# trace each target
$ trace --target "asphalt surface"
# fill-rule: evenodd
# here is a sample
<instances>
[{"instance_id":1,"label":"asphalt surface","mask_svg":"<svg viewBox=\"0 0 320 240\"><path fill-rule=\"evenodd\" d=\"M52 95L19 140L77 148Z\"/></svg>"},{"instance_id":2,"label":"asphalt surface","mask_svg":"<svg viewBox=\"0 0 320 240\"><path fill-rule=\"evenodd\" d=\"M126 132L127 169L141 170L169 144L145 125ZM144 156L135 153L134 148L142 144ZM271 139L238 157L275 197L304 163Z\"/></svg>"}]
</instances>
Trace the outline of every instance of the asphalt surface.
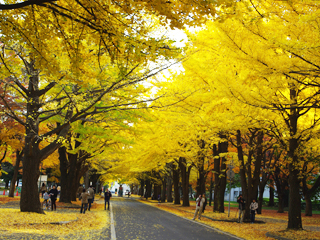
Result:
<instances>
[{"instance_id":1,"label":"asphalt surface","mask_svg":"<svg viewBox=\"0 0 320 240\"><path fill-rule=\"evenodd\" d=\"M125 198L111 198L112 205L113 217L115 225L115 231L116 239L121 240L139 239L158 240L168 239L175 240L194 240L198 239L200 240L213 239L215 240L238 239L231 236L220 233L211 228L202 225L197 222L188 220L148 205L141 203L137 201Z\"/></svg>"}]
</instances>

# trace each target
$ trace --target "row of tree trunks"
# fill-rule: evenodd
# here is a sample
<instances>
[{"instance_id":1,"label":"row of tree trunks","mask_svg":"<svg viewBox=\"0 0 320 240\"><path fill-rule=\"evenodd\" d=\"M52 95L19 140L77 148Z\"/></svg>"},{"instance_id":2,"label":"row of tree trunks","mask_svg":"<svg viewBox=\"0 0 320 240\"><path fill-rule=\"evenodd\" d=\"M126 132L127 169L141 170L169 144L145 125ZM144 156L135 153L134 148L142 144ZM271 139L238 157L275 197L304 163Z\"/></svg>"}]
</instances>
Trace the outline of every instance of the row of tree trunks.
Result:
<instances>
[{"instance_id":1,"label":"row of tree trunks","mask_svg":"<svg viewBox=\"0 0 320 240\"><path fill-rule=\"evenodd\" d=\"M263 138L263 132L257 129L250 131L248 144L249 148L248 159L246 164L244 163L244 159L242 147L242 138L240 130L237 131L237 144L238 156L240 163L240 172L242 192L244 198L246 202L245 207L245 215L244 220L250 220L250 214L249 207L252 200L257 198L260 179L261 164L263 156L263 150L262 146ZM254 155L256 155L255 161L252 162ZM256 144L253 143L256 138Z\"/></svg>"}]
</instances>

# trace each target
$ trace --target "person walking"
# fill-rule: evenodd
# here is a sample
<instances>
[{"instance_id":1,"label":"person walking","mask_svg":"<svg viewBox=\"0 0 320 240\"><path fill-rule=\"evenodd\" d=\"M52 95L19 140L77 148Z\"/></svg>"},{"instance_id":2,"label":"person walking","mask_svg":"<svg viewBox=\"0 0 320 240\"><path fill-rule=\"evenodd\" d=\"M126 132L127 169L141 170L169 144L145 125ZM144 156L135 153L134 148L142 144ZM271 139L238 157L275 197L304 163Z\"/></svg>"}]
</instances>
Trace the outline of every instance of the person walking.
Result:
<instances>
[{"instance_id":1,"label":"person walking","mask_svg":"<svg viewBox=\"0 0 320 240\"><path fill-rule=\"evenodd\" d=\"M93 204L94 194L94 190L92 189L92 185L90 185L87 191L88 195L89 194L88 198L88 202L89 208L88 206L88 211L90 211L91 207L92 202Z\"/></svg>"},{"instance_id":2,"label":"person walking","mask_svg":"<svg viewBox=\"0 0 320 240\"><path fill-rule=\"evenodd\" d=\"M204 195L203 193L202 198L205 199L203 206L202 214L203 213L204 213L206 205L207 205L207 199L205 193Z\"/></svg>"},{"instance_id":3,"label":"person walking","mask_svg":"<svg viewBox=\"0 0 320 240\"><path fill-rule=\"evenodd\" d=\"M242 194L240 194L237 200L237 201L239 204L239 212L238 223L242 223L244 218L245 212L245 202L246 204L244 197L243 199Z\"/></svg>"},{"instance_id":4,"label":"person walking","mask_svg":"<svg viewBox=\"0 0 320 240\"><path fill-rule=\"evenodd\" d=\"M88 205L88 201L89 193L86 192L84 188L83 191L80 196L79 199L80 201L81 199L81 208L80 213L81 213L85 214L85 212L87 209Z\"/></svg>"},{"instance_id":5,"label":"person walking","mask_svg":"<svg viewBox=\"0 0 320 240\"><path fill-rule=\"evenodd\" d=\"M252 224L255 222L255 215L256 211L258 208L258 204L255 199L253 199L251 204L250 205L250 220Z\"/></svg>"},{"instance_id":6,"label":"person walking","mask_svg":"<svg viewBox=\"0 0 320 240\"><path fill-rule=\"evenodd\" d=\"M56 202L58 194L58 190L57 190L55 185L54 184L52 188L49 192L49 194L51 201L51 208L52 212L54 210L56 210Z\"/></svg>"},{"instance_id":7,"label":"person walking","mask_svg":"<svg viewBox=\"0 0 320 240\"><path fill-rule=\"evenodd\" d=\"M201 216L204 202L205 202L205 199L201 197L203 196L200 194L198 198L196 200L196 208L195 213L193 219L194 221L197 216L199 213L198 219L201 220Z\"/></svg>"},{"instance_id":8,"label":"person walking","mask_svg":"<svg viewBox=\"0 0 320 240\"><path fill-rule=\"evenodd\" d=\"M106 209L106 205L108 202L108 209L109 211L110 204L110 200L112 196L111 192L107 189L106 190L104 193L105 201L105 211Z\"/></svg>"}]
</instances>

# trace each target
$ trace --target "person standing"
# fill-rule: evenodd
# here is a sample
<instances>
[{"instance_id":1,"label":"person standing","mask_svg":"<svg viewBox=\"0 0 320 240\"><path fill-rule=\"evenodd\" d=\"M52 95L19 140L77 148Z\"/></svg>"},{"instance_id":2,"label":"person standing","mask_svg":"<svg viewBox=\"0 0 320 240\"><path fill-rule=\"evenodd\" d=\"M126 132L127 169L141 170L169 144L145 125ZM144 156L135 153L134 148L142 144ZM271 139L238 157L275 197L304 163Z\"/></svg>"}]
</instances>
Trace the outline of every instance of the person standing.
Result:
<instances>
[{"instance_id":1,"label":"person standing","mask_svg":"<svg viewBox=\"0 0 320 240\"><path fill-rule=\"evenodd\" d=\"M40 188L42 197L42 199L44 194L47 190L45 183L42 183L41 190Z\"/></svg>"},{"instance_id":2,"label":"person standing","mask_svg":"<svg viewBox=\"0 0 320 240\"><path fill-rule=\"evenodd\" d=\"M43 202L43 207L45 204L45 209L49 208L48 207L49 194L46 192L43 194L44 201Z\"/></svg>"},{"instance_id":3,"label":"person standing","mask_svg":"<svg viewBox=\"0 0 320 240\"><path fill-rule=\"evenodd\" d=\"M202 198L202 195L198 195L200 196L196 199L196 208L195 213L193 219L194 221L197 216L199 213L198 219L201 220L201 216L203 208L203 203L204 205L205 200L206 199Z\"/></svg>"},{"instance_id":4,"label":"person standing","mask_svg":"<svg viewBox=\"0 0 320 240\"><path fill-rule=\"evenodd\" d=\"M258 208L258 204L255 199L253 199L251 204L250 205L250 219L251 223L254 223L255 221L255 213Z\"/></svg>"},{"instance_id":5,"label":"person standing","mask_svg":"<svg viewBox=\"0 0 320 240\"><path fill-rule=\"evenodd\" d=\"M245 202L246 204L244 197L243 199L242 194L240 194L237 200L237 201L239 204L239 213L238 222L241 223L242 223L244 218L245 212Z\"/></svg>"},{"instance_id":6,"label":"person standing","mask_svg":"<svg viewBox=\"0 0 320 240\"><path fill-rule=\"evenodd\" d=\"M109 211L110 201L110 200L112 196L111 192L107 189L106 190L104 193L105 201L105 211L106 209L106 205L108 202L108 209Z\"/></svg>"},{"instance_id":7,"label":"person standing","mask_svg":"<svg viewBox=\"0 0 320 240\"><path fill-rule=\"evenodd\" d=\"M56 203L58 192L55 185L54 184L52 188L49 192L49 194L51 201L51 208L52 212L54 210L56 210Z\"/></svg>"},{"instance_id":8,"label":"person standing","mask_svg":"<svg viewBox=\"0 0 320 240\"><path fill-rule=\"evenodd\" d=\"M94 189L93 191L92 186L91 184L87 191L88 195L89 193L88 200L88 205L89 203L88 211L90 211L91 207L92 202L93 204L94 194Z\"/></svg>"},{"instance_id":9,"label":"person standing","mask_svg":"<svg viewBox=\"0 0 320 240\"><path fill-rule=\"evenodd\" d=\"M81 208L80 213L86 214L85 213L86 209L87 211L88 201L89 193L86 192L84 188L83 191L80 196L79 199L80 200L81 198Z\"/></svg>"}]
</instances>

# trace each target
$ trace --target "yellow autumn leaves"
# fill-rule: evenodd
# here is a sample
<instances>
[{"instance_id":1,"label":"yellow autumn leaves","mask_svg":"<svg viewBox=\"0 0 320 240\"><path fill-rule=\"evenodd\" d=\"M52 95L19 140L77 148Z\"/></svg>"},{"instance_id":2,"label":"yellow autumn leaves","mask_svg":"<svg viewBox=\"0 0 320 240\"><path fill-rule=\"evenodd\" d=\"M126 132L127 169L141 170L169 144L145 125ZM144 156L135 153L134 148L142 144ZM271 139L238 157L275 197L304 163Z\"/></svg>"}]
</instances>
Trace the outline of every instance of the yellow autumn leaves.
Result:
<instances>
[{"instance_id":1,"label":"yellow autumn leaves","mask_svg":"<svg viewBox=\"0 0 320 240\"><path fill-rule=\"evenodd\" d=\"M11 233L24 233L46 235L56 236L62 238L68 235L83 235L88 234L88 239L93 236L91 230L99 234L109 223L109 212L104 212L102 206L80 215L79 211L66 211L58 209L57 211L51 212L49 211L44 214L22 212L18 209L8 209L0 208L0 218L4 220L0 227L0 231L10 234Z\"/></svg>"}]
</instances>

